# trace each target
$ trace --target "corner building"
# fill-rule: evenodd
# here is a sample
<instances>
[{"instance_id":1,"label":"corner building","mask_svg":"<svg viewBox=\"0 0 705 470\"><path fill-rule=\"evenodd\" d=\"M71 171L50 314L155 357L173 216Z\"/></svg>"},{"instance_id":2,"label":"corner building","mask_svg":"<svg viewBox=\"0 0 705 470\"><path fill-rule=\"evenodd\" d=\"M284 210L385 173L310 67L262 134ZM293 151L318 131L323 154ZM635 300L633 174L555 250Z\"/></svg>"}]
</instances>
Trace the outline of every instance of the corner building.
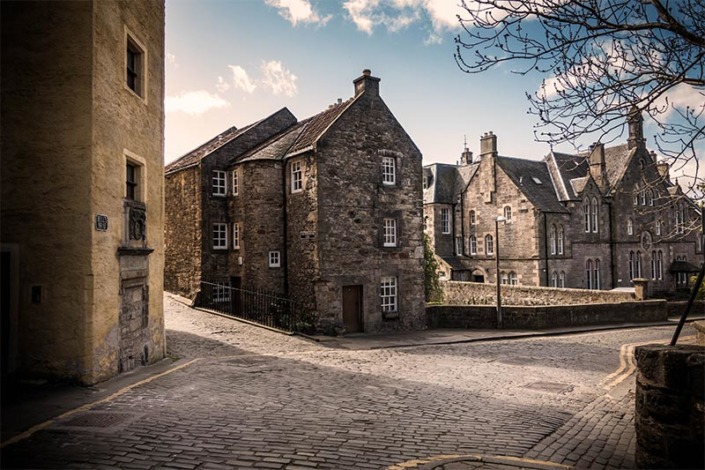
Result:
<instances>
[{"instance_id":1,"label":"corner building","mask_svg":"<svg viewBox=\"0 0 705 470\"><path fill-rule=\"evenodd\" d=\"M152 0L120 1L1 1L2 31L2 202L2 359L3 385L15 377L50 377L94 384L131 369L160 360L165 354L163 311L163 244L164 2Z\"/></svg>"},{"instance_id":2,"label":"corner building","mask_svg":"<svg viewBox=\"0 0 705 470\"><path fill-rule=\"evenodd\" d=\"M166 167L167 255L165 280L167 289L193 298L200 289L200 282L208 280L230 286L266 289L304 303L320 326L341 320L349 333L421 328L425 325L423 275L421 153L380 97L379 80L367 70L354 81L355 95L347 101L339 101L313 117L299 121L285 108L240 130L232 128Z\"/></svg>"},{"instance_id":3,"label":"corner building","mask_svg":"<svg viewBox=\"0 0 705 470\"><path fill-rule=\"evenodd\" d=\"M496 136L490 132L481 137L479 157L465 148L459 165L434 164L424 167L424 207L425 229L431 240L444 278L453 280L494 283L499 279L502 284L593 289L609 289L632 286L633 279L647 279L650 294L667 296L679 290L687 290L690 276L698 272L703 260L703 235L700 209L670 180L668 164L657 160L656 154L647 150L640 113L632 112L628 119L629 135L627 143L609 147L596 143L587 152L574 155L552 152L541 162L499 155ZM496 266L497 249L499 253L499 273Z\"/></svg>"}]
</instances>

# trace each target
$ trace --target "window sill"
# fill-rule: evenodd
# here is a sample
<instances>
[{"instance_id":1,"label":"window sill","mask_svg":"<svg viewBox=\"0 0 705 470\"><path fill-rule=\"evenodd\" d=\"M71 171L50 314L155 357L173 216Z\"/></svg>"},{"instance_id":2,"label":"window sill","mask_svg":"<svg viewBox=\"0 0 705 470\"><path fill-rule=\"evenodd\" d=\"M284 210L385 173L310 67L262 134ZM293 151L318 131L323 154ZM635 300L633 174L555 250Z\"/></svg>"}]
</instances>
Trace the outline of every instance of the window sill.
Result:
<instances>
[{"instance_id":1,"label":"window sill","mask_svg":"<svg viewBox=\"0 0 705 470\"><path fill-rule=\"evenodd\" d=\"M400 316L398 311L385 311L387 312L382 312L383 318L385 320L394 320L399 319Z\"/></svg>"}]
</instances>

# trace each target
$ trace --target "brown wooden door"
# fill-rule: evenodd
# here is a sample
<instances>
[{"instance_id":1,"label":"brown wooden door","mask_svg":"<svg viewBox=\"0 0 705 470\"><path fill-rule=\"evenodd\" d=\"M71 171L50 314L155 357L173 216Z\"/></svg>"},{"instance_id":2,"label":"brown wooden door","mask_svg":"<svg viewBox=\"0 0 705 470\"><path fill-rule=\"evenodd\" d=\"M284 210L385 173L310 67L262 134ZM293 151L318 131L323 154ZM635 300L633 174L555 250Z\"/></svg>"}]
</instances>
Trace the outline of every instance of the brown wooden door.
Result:
<instances>
[{"instance_id":1,"label":"brown wooden door","mask_svg":"<svg viewBox=\"0 0 705 470\"><path fill-rule=\"evenodd\" d=\"M351 333L360 332L364 331L363 321L362 298L362 285L352 285L350 286L343 286L343 321L345 325L346 332Z\"/></svg>"}]
</instances>

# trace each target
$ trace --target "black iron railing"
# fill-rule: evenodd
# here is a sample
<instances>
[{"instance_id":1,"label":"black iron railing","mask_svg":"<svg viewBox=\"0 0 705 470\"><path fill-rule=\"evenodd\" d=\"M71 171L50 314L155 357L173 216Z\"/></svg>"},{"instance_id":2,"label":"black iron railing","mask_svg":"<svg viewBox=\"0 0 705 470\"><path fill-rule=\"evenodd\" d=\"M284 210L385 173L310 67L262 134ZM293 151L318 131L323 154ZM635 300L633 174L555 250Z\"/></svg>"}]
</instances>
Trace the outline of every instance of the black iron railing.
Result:
<instances>
[{"instance_id":1,"label":"black iron railing","mask_svg":"<svg viewBox=\"0 0 705 470\"><path fill-rule=\"evenodd\" d=\"M311 315L299 303L272 292L256 289L242 289L230 287L228 282L208 282L202 281L201 290L196 302L196 306L253 322L269 327L291 332L312 333L313 327Z\"/></svg>"}]
</instances>

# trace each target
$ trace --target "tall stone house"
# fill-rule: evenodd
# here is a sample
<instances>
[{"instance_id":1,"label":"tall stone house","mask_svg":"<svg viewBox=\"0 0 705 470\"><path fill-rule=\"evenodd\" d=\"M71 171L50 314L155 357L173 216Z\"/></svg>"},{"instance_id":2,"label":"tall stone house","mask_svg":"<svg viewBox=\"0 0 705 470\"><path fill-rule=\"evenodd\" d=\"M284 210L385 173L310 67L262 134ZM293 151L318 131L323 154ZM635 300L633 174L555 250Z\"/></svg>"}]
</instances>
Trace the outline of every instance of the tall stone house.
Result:
<instances>
[{"instance_id":1,"label":"tall stone house","mask_svg":"<svg viewBox=\"0 0 705 470\"><path fill-rule=\"evenodd\" d=\"M666 294L687 286L691 275L698 271L703 259L703 245L701 215L697 208L669 178L669 166L646 149L641 114L634 112L629 117L629 135L627 143L609 147L595 143L586 153L572 154L552 152L540 162L498 155L497 136L490 132L480 138L480 156L475 158L466 147L458 165L435 164L424 167L424 206L425 228L440 263L442 277L454 280L495 283L498 275L502 284L599 289L631 287L633 278L648 279L650 293ZM497 249L499 253L499 274L496 267Z\"/></svg>"},{"instance_id":2,"label":"tall stone house","mask_svg":"<svg viewBox=\"0 0 705 470\"><path fill-rule=\"evenodd\" d=\"M74 380L89 385L165 357L163 310L163 210L164 42L165 13L163 0L109 1L43 1L1 2L2 118L1 170L2 264L2 362L3 386L14 378L43 377Z\"/></svg>"},{"instance_id":3,"label":"tall stone house","mask_svg":"<svg viewBox=\"0 0 705 470\"><path fill-rule=\"evenodd\" d=\"M388 108L379 93L379 80L366 70L354 82L354 97L334 104L313 117L299 121L285 108L247 127L229 129L166 167L166 248L165 289L194 298L205 280L228 287L265 289L303 303L319 325L343 322L348 332L369 332L423 327L424 321L422 198L421 178L422 172L421 153Z\"/></svg>"}]
</instances>

